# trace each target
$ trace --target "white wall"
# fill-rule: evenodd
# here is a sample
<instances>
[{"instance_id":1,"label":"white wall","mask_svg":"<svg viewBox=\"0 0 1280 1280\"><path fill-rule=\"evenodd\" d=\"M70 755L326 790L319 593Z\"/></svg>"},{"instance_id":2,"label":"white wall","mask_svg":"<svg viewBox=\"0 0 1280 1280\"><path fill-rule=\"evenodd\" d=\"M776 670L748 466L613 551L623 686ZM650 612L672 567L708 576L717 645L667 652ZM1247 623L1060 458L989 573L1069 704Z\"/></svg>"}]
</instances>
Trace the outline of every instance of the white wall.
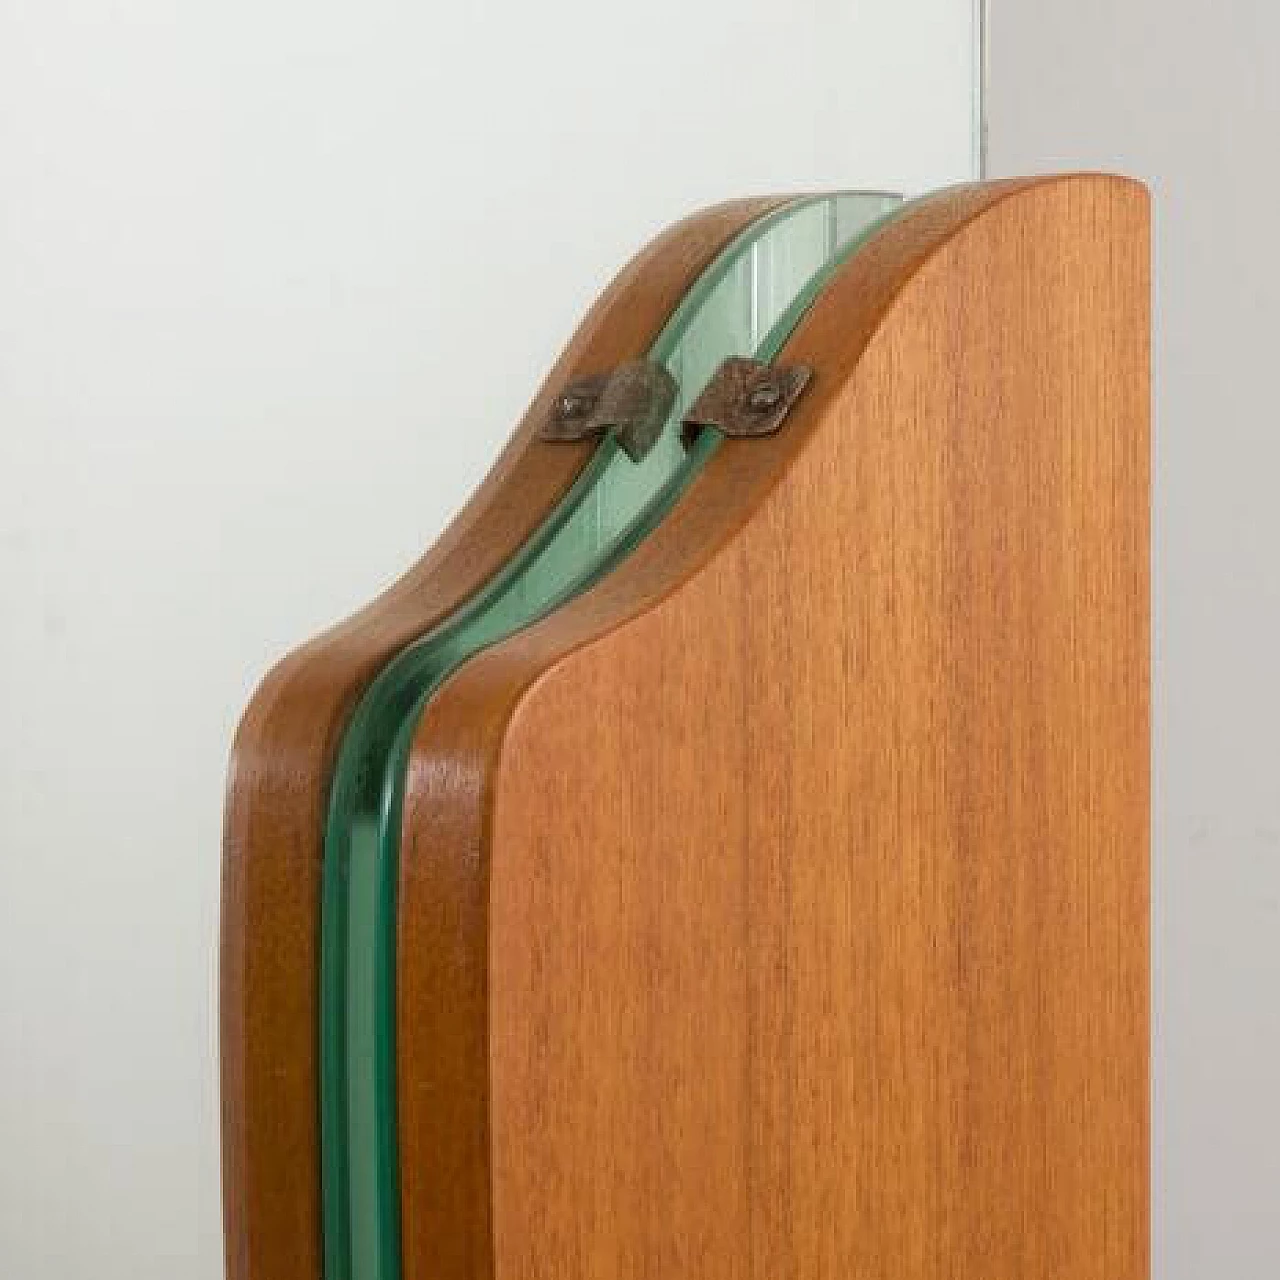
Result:
<instances>
[{"instance_id":1,"label":"white wall","mask_svg":"<svg viewBox=\"0 0 1280 1280\"><path fill-rule=\"evenodd\" d=\"M1275 375L1280 324L1280 270L1274 246L1280 183L1276 163L1280 124L1280 8L1271 0L1076 0L1070 5L1029 5L993 0L989 94L990 156L993 173L1075 166L1117 167L1147 179L1155 195L1154 708L1154 1274L1158 1280L1271 1280L1280 1275L1280 501L1280 428Z\"/></svg>"},{"instance_id":2,"label":"white wall","mask_svg":"<svg viewBox=\"0 0 1280 1280\"><path fill-rule=\"evenodd\" d=\"M0 0L0 984L0 1273L7 1277L206 1278L219 1274L215 990L221 800L227 743L256 679L284 650L372 595L413 559L472 488L583 309L621 260L669 219L727 195L844 183L922 188L971 175L971 0L653 0L623 7L594 0L437 4L319 0Z\"/></svg>"}]
</instances>

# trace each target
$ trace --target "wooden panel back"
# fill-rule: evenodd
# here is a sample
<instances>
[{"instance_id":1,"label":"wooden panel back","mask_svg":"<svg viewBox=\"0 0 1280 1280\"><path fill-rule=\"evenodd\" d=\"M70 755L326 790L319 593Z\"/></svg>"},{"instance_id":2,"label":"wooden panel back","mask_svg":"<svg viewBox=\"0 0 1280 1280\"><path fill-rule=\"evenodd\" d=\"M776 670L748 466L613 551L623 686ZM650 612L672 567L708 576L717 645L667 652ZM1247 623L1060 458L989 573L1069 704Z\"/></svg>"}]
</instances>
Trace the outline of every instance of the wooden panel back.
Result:
<instances>
[{"instance_id":1,"label":"wooden panel back","mask_svg":"<svg viewBox=\"0 0 1280 1280\"><path fill-rule=\"evenodd\" d=\"M626 267L593 307L492 470L471 500L418 565L363 611L287 657L261 684L239 727L232 757L225 814L221 962L222 1153L226 1265L229 1280L320 1280L321 1266L317 1055L319 899L324 813L333 760L343 727L364 686L391 656L469 597L512 556L573 482L592 446L540 443L534 435L555 394L571 379L643 354L692 282L735 234L780 202L779 198L733 201L685 220L658 237Z\"/></svg>"},{"instance_id":2,"label":"wooden panel back","mask_svg":"<svg viewBox=\"0 0 1280 1280\"><path fill-rule=\"evenodd\" d=\"M779 438L725 445L670 520L598 590L462 670L430 706L415 742L402 862L398 1039L406 1280L623 1278L1140 1280L1147 1273L1148 260L1146 192L1123 180L1084 176L948 192L907 214L843 270L782 354L816 368L815 382Z\"/></svg>"}]
</instances>

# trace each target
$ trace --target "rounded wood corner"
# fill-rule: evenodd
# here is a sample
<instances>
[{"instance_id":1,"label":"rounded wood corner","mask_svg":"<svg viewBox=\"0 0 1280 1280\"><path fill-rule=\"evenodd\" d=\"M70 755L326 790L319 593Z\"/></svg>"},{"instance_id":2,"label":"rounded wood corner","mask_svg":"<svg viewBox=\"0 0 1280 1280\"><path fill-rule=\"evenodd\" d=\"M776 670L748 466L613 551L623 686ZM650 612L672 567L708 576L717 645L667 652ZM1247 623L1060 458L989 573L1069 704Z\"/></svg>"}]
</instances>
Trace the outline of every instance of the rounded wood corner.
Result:
<instances>
[{"instance_id":1,"label":"rounded wood corner","mask_svg":"<svg viewBox=\"0 0 1280 1280\"><path fill-rule=\"evenodd\" d=\"M544 443L535 436L553 398L567 381L643 355L684 294L725 245L754 220L782 204L785 196L727 201L681 219L640 250L600 295L550 373L485 480L420 561L369 605L284 658L261 682L237 728L230 761L224 816L220 960L220 1022L223 1214L228 1280L318 1280L321 1273L317 1049L319 890L327 787L342 729L362 690L389 658L471 596L516 552L573 482L592 451L590 443Z\"/></svg>"},{"instance_id":2,"label":"rounded wood corner","mask_svg":"<svg viewBox=\"0 0 1280 1280\"><path fill-rule=\"evenodd\" d=\"M440 725L467 722L472 736L497 735L493 742L457 757L486 772L500 757L501 743L522 699L560 665L689 584L715 555L725 551L796 459L803 454L841 396L876 333L922 271L958 245L971 227L999 217L1033 238L1043 230L1044 217L1081 239L1097 230L1097 217L1122 218L1133 260L1144 264L1151 192L1142 180L1116 173L1083 171L956 184L917 198L843 266L798 325L775 362L812 366L813 380L783 432L769 440L728 441L664 524L617 570L603 582L538 623L472 659L437 694L414 741L410 767L424 784L437 777L441 759L434 732L436 709L456 700L466 714L439 717Z\"/></svg>"},{"instance_id":3,"label":"rounded wood corner","mask_svg":"<svg viewBox=\"0 0 1280 1280\"><path fill-rule=\"evenodd\" d=\"M518 964L551 983L557 962L610 965L608 939L538 955L528 942L547 906L564 930L571 905L554 885L562 864L569 897L590 875L592 806L614 804L613 823L633 823L637 841L659 817L649 786L674 785L707 843L718 800L695 800L678 778L696 774L716 742L716 717L737 715L755 662L776 677L779 648L800 665L835 644L852 664L869 640L866 614L846 617L843 636L824 627L819 581L849 572L840 556L862 557L872 594L907 573L872 536L910 521L913 485L930 494L930 518L956 522L957 556L978 555L965 540L1003 537L974 476L972 521L936 470L977 465L949 430L986 413L1000 430L975 432L1011 502L1010 519L1034 521L1025 477L1076 465L1064 409L1040 398L1056 391L1096 415L1082 439L1132 496L1145 486L1149 196L1141 183L1112 175L1078 174L967 184L912 203L845 263L797 326L777 362L809 365L814 378L781 433L767 440L725 441L664 523L602 583L531 628L470 660L429 703L413 740L404 812L398 904L397 1045L404 1280L473 1280L535 1267L549 1240L582 1258L612 1229L617 1243L640 1214L652 1236L677 1247L654 1215L672 1212L690 1235L693 1260L645 1275L723 1267L733 1232L747 1231L746 1191L715 1185L734 1203L677 1207L658 1199L604 1205L623 1223L607 1229L574 1196L590 1189L561 1164L547 1109L553 1104L581 1119L583 1103L562 1097L521 1110L511 1081L588 1051L538 1043L537 1010L512 1004ZM1145 569L1145 525L1102 499L1098 527L1121 540L1113 550L1124 581L1106 586L1119 625L1138 629L1137 579ZM526 820L583 836L535 868L510 858L495 882L494 849ZM626 753L636 723L662 713L671 760ZM859 1265L911 1275L912 1239L894 1230L879 1260L859 1257ZM1125 768L1140 769L1131 747L1146 702L1126 688L1115 705L1127 720ZM1129 1276L1143 1246L1127 1235L1109 1242L1111 1274ZM540 1221L518 1211L503 1225L494 1218L528 1190L538 1165ZM1046 438L1018 437L1010 403L1045 416ZM795 603L796 631L780 607L744 617L743 602L758 597ZM796 784L784 767L742 762L781 793ZM793 1233L826 1225L802 1214L764 1248L798 1247ZM1073 1258L1100 1243L1091 1217L1080 1239L1053 1238ZM1122 386L1104 403L1099 370L1118 361ZM868 467L883 467L885 492L903 501L900 517L878 495ZM1095 306L1102 331L1085 335L1071 309ZM797 749L794 723L786 740L753 743L760 756ZM495 1070L501 1068L504 1107L501 1132L493 1130ZM937 588L962 620L961 579ZM1010 1191L1002 1171L982 1167L991 1194ZM518 956L494 967L495 929ZM722 693L690 698L696 680L719 690L717 671L729 671ZM807 767L822 768L822 744L803 743ZM1136 1044L1120 1083L1136 1088ZM1066 492L1046 496L1045 510L1079 501ZM904 1196L924 1172L898 1169ZM501 1026L491 1020L495 981L503 998ZM974 377L951 377L959 361L977 361ZM1124 656L1139 653L1137 629L1125 633ZM736 791L723 800L730 815L748 802ZM1103 436L1117 425L1134 428L1131 440ZM698 1027L679 1031L695 1058ZM1133 830L1136 789L1120 819ZM621 1151L639 1138L636 1130L616 1134ZM1123 1198L1137 1194L1131 1180L1110 1189ZM632 1174L607 1193L632 1195ZM997 462L996 445L1013 450L1008 468ZM1015 1270L1016 1240L999 1238ZM708 1008L707 1046L721 1024ZM936 652L938 636L907 638ZM1015 571L1039 573L1030 552ZM832 475L845 476L852 497L846 501ZM902 444L885 429L890 422L911 438ZM927 572L943 573L932 546ZM573 748L586 725L591 748ZM690 1135L664 1131L678 1146Z\"/></svg>"}]
</instances>

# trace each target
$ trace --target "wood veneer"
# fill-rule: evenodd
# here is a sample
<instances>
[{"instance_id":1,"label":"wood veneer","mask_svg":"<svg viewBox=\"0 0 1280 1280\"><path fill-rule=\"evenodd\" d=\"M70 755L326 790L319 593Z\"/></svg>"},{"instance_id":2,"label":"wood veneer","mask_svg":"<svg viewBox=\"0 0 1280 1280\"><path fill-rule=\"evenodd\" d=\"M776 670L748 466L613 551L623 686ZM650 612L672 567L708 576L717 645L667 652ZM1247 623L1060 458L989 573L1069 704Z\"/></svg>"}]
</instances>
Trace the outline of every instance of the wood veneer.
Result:
<instances>
[{"instance_id":1,"label":"wood veneer","mask_svg":"<svg viewBox=\"0 0 1280 1280\"><path fill-rule=\"evenodd\" d=\"M430 704L415 737L404 822L399 903L397 1039L405 1280L782 1279L1140 1280L1148 1271L1148 210L1145 190L1123 179L1084 175L957 188L914 206L847 263L778 357L812 365L815 379L778 437L725 443L667 521L597 589L460 669Z\"/></svg>"},{"instance_id":2,"label":"wood veneer","mask_svg":"<svg viewBox=\"0 0 1280 1280\"><path fill-rule=\"evenodd\" d=\"M467 599L505 563L565 493L592 450L592 445L540 443L534 435L556 392L571 380L643 355L680 299L719 251L745 226L783 201L773 198L727 202L676 224L635 257L598 300L549 376L488 477L437 542L408 574L357 615L288 656L263 680L238 729L232 755L225 813L220 997L223 1193L228 1280L319 1280L321 1273L318 1095L318 936L324 812L336 748L350 712L364 688L388 658Z\"/></svg>"}]
</instances>

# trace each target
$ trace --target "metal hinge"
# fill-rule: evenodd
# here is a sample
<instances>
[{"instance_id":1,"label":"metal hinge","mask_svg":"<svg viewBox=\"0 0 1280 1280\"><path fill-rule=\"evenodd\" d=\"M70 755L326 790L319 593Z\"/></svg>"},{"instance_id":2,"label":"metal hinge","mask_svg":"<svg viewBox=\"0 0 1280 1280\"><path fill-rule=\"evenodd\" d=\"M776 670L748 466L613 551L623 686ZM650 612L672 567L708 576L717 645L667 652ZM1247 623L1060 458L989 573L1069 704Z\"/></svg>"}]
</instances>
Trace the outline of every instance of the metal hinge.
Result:
<instances>
[{"instance_id":1,"label":"metal hinge","mask_svg":"<svg viewBox=\"0 0 1280 1280\"><path fill-rule=\"evenodd\" d=\"M569 385L556 399L541 428L540 437L547 441L568 442L597 438L609 430L633 462L642 459L659 437L675 403L678 385L664 366L651 361L637 360L623 364L610 373L580 378Z\"/></svg>"},{"instance_id":2,"label":"metal hinge","mask_svg":"<svg viewBox=\"0 0 1280 1280\"><path fill-rule=\"evenodd\" d=\"M810 380L811 370L805 366L772 366L750 358L730 357L723 362L683 419L686 437L705 427L711 427L732 438L752 438L770 435L778 430Z\"/></svg>"},{"instance_id":3,"label":"metal hinge","mask_svg":"<svg viewBox=\"0 0 1280 1280\"><path fill-rule=\"evenodd\" d=\"M675 403L678 389L675 380L663 366L650 360L628 361L610 373L587 376L573 381L556 399L542 425L539 438L554 442L572 442L599 438L610 430L632 461L641 460L658 440ZM732 357L724 360L683 418L685 440L691 439L701 428L710 427L733 439L768 436L778 430L810 379L811 371L805 366L773 366L750 358Z\"/></svg>"}]
</instances>

